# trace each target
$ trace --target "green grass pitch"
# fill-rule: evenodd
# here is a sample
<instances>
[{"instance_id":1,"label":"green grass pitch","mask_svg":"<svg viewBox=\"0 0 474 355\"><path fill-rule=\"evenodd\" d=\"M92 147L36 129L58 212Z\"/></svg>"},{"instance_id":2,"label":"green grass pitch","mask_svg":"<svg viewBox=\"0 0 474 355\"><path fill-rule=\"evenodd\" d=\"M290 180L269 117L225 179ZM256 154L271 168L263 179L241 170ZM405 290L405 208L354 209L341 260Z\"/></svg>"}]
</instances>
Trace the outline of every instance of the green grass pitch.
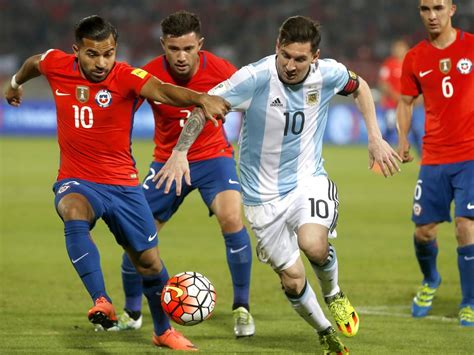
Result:
<instances>
[{"instance_id":1,"label":"green grass pitch","mask_svg":"<svg viewBox=\"0 0 474 355\"><path fill-rule=\"evenodd\" d=\"M410 316L410 302L421 279L412 246L413 228L410 219L411 197L417 175L418 164L403 165L400 175L386 179L367 170L367 155L365 147L330 147L325 147L326 169L338 186L340 201L339 237L334 242L339 258L340 284L360 313L361 323L359 334L354 338L342 339L353 354L472 354L474 350L474 329L462 329L456 319L460 295L453 226L445 223L440 230L439 268L444 280L429 318L413 320ZM151 345L151 320L145 306L144 327L138 331L114 333L95 333L87 320L86 314L91 301L69 261L65 249L62 223L54 211L52 185L56 176L58 161L58 149L55 139L23 139L2 137L0 143L1 162L0 227L0 353L114 354L119 353L129 354L167 352ZM193 193L160 234L161 253L171 275L188 270L201 272L214 283L217 293L217 304L214 314L208 321L193 327L176 327L183 332L205 353L320 353L318 340L311 328L296 315L281 291L278 279L270 268L254 259L251 290L251 309L256 322L256 334L252 338L237 340L233 338L231 311L232 294L223 241L214 218L209 218L198 193ZM120 273L121 250L103 223L99 222L92 234L101 252L101 260L107 288L118 310L123 307ZM152 150L152 142L136 140L132 146L142 178L146 172ZM308 271L308 277L315 290L319 293L314 274Z\"/></svg>"}]
</instances>

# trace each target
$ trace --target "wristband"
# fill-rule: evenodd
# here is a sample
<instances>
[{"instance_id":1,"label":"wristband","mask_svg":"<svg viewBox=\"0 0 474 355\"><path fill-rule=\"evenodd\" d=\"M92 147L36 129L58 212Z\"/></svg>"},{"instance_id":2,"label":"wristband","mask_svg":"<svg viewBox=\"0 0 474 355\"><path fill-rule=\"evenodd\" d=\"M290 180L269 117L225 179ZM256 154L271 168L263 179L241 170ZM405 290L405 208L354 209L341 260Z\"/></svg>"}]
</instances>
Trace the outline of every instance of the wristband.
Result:
<instances>
[{"instance_id":1,"label":"wristband","mask_svg":"<svg viewBox=\"0 0 474 355\"><path fill-rule=\"evenodd\" d=\"M10 83L12 88L15 90L19 89L21 85L17 83L16 78L16 74L12 76L11 81Z\"/></svg>"}]
</instances>

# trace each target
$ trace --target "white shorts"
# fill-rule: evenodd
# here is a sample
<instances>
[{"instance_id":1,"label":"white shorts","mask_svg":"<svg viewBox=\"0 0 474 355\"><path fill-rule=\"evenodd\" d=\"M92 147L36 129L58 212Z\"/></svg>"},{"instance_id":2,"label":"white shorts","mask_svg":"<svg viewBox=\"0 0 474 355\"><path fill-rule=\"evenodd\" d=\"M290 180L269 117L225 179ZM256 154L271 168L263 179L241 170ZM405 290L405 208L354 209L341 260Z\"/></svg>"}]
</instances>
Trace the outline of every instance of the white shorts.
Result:
<instances>
[{"instance_id":1,"label":"white shorts","mask_svg":"<svg viewBox=\"0 0 474 355\"><path fill-rule=\"evenodd\" d=\"M249 205L244 206L245 215L255 235L257 242L257 255L260 261L271 265L274 270L278 272L286 269L294 264L300 255L296 232L302 225L310 223L322 225L329 228L329 238L335 238L337 234L335 229L338 217L338 197L336 184L325 176L315 176L307 180L281 199L260 205L253 206Z\"/></svg>"}]
</instances>

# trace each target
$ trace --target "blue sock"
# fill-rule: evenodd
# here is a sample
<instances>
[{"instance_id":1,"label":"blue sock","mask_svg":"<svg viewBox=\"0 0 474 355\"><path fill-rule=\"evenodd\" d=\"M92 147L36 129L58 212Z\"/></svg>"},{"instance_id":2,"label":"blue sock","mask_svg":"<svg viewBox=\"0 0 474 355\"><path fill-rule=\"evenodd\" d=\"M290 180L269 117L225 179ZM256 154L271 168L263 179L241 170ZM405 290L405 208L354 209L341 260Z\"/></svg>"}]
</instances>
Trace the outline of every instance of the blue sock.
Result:
<instances>
[{"instance_id":1,"label":"blue sock","mask_svg":"<svg viewBox=\"0 0 474 355\"><path fill-rule=\"evenodd\" d=\"M474 307L474 244L470 244L462 247L457 247L458 259L458 266L460 275L460 279L462 295L462 306L471 305L469 306Z\"/></svg>"},{"instance_id":2,"label":"blue sock","mask_svg":"<svg viewBox=\"0 0 474 355\"><path fill-rule=\"evenodd\" d=\"M65 241L68 254L73 266L83 282L93 301L102 296L107 298L111 302L105 291L105 285L103 276L100 265L100 256L98 250L89 233L89 222L81 220L64 221L65 229Z\"/></svg>"},{"instance_id":3,"label":"blue sock","mask_svg":"<svg viewBox=\"0 0 474 355\"><path fill-rule=\"evenodd\" d=\"M170 325L168 316L164 312L161 305L161 296L162 290L166 283L169 278L169 276L166 268L163 263L163 270L158 274L154 275L142 276L143 282L143 291L148 301L149 306L153 321L155 334L159 336L172 326Z\"/></svg>"},{"instance_id":4,"label":"blue sock","mask_svg":"<svg viewBox=\"0 0 474 355\"><path fill-rule=\"evenodd\" d=\"M243 306L249 309L249 292L252 258L252 251L249 236L245 227L237 233L224 233L224 237L226 249L227 262L229 267L232 279L234 295L233 309Z\"/></svg>"},{"instance_id":5,"label":"blue sock","mask_svg":"<svg viewBox=\"0 0 474 355\"><path fill-rule=\"evenodd\" d=\"M134 266L128 257L127 253L124 253L122 259L121 274L122 272L122 282L125 295L125 309L132 311L141 311L142 307L142 296L143 290L142 281L142 277L136 270Z\"/></svg>"},{"instance_id":6,"label":"blue sock","mask_svg":"<svg viewBox=\"0 0 474 355\"><path fill-rule=\"evenodd\" d=\"M440 276L437 270L436 264L436 260L438 253L438 245L436 239L432 240L427 243L419 243L414 237L414 243L416 256L422 272L424 276L423 283L427 283L431 287L437 287L440 280Z\"/></svg>"}]
</instances>

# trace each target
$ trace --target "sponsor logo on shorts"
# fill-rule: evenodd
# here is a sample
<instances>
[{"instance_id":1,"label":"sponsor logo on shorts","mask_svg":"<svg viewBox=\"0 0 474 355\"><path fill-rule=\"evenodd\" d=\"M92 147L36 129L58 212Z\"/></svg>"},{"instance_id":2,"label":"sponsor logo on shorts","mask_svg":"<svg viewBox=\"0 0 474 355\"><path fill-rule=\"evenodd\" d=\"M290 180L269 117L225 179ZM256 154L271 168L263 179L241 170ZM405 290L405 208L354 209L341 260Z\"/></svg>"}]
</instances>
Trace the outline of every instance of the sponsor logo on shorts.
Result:
<instances>
[{"instance_id":1,"label":"sponsor logo on shorts","mask_svg":"<svg viewBox=\"0 0 474 355\"><path fill-rule=\"evenodd\" d=\"M69 186L72 185L80 185L80 183L76 181L69 181L65 183L59 188L57 193L60 194L64 192L71 187Z\"/></svg>"},{"instance_id":2,"label":"sponsor logo on shorts","mask_svg":"<svg viewBox=\"0 0 474 355\"><path fill-rule=\"evenodd\" d=\"M469 256L464 256L464 258L466 261L470 261L474 260L474 256L468 257Z\"/></svg>"},{"instance_id":3,"label":"sponsor logo on shorts","mask_svg":"<svg viewBox=\"0 0 474 355\"><path fill-rule=\"evenodd\" d=\"M474 209L474 205L470 203L467 204L467 209L470 210Z\"/></svg>"},{"instance_id":4,"label":"sponsor logo on shorts","mask_svg":"<svg viewBox=\"0 0 474 355\"><path fill-rule=\"evenodd\" d=\"M156 233L152 236L151 234L148 238L149 243L150 242L154 240L157 236L157 232L154 232Z\"/></svg>"},{"instance_id":5,"label":"sponsor logo on shorts","mask_svg":"<svg viewBox=\"0 0 474 355\"><path fill-rule=\"evenodd\" d=\"M422 211L422 208L420 204L416 203L413 206L413 212L415 216L420 216Z\"/></svg>"},{"instance_id":6,"label":"sponsor logo on shorts","mask_svg":"<svg viewBox=\"0 0 474 355\"><path fill-rule=\"evenodd\" d=\"M239 184L239 182L235 180L230 179L228 180L229 184Z\"/></svg>"}]
</instances>

